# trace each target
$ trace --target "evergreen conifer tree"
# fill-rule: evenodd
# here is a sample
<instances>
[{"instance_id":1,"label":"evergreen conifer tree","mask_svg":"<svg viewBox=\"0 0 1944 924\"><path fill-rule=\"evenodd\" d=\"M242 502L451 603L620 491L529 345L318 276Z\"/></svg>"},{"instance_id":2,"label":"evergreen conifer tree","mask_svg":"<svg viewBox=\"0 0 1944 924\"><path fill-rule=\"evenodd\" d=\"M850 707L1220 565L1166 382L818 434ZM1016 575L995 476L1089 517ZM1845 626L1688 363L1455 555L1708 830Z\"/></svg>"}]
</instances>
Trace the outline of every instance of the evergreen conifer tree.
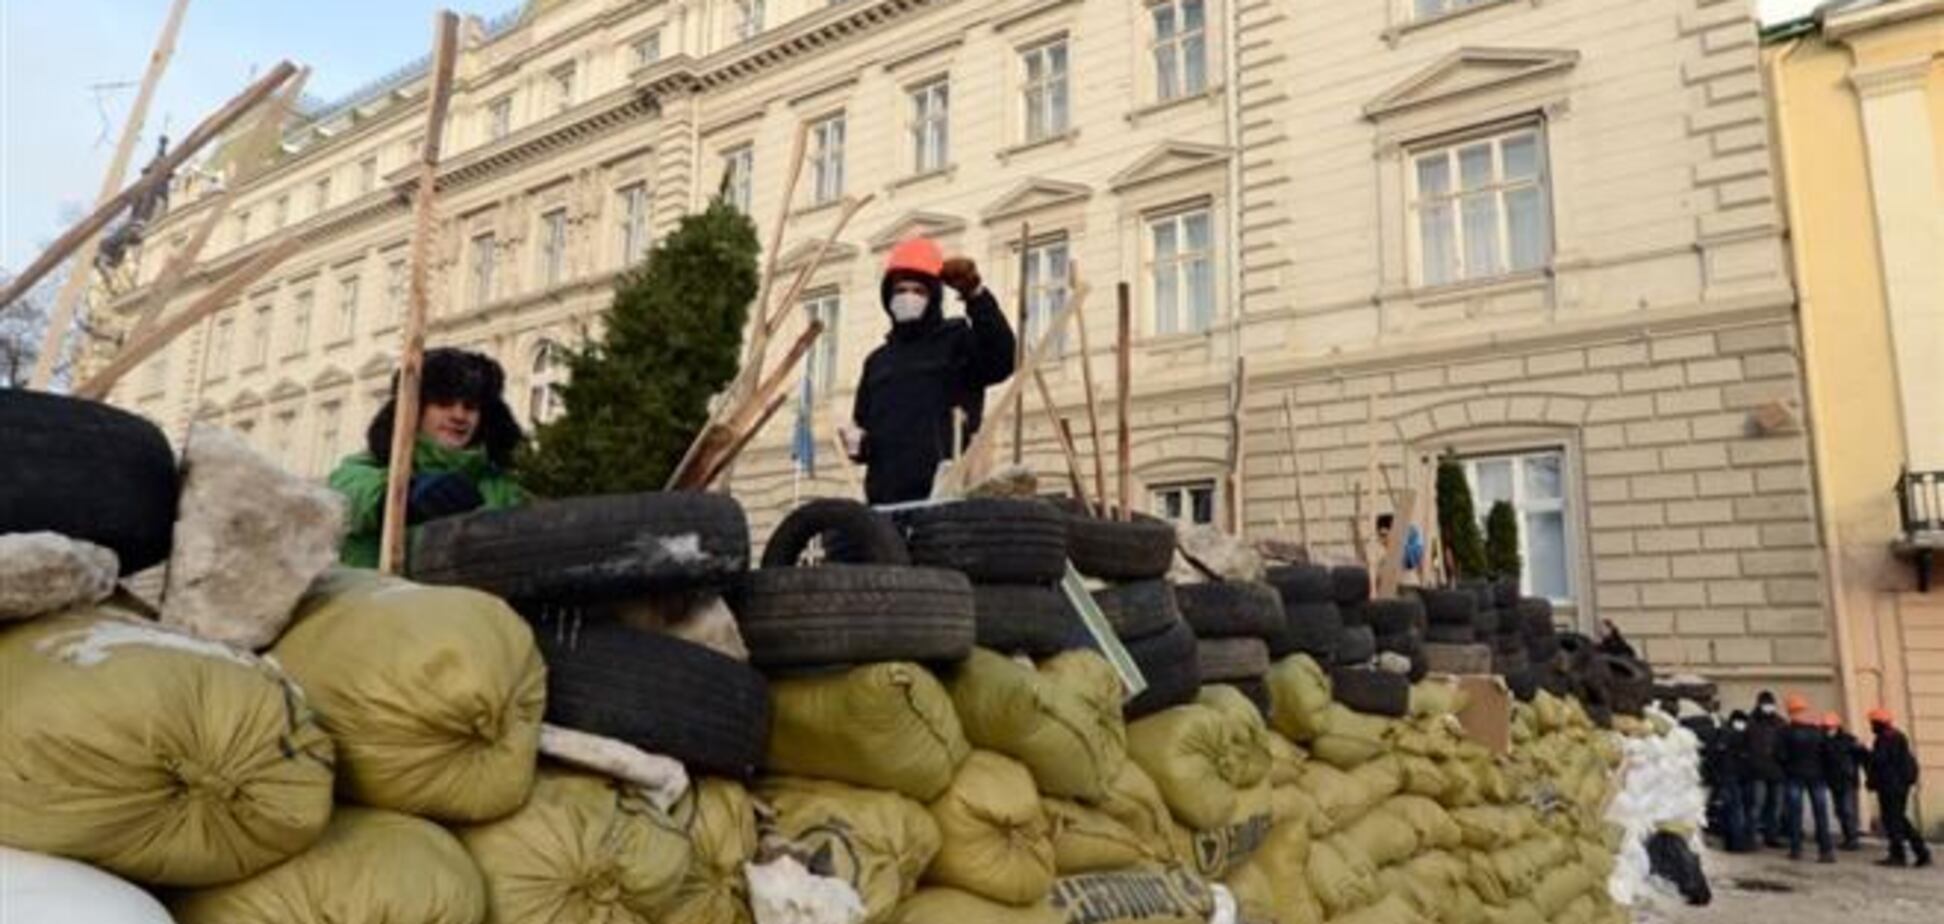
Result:
<instances>
[{"instance_id":1,"label":"evergreen conifer tree","mask_svg":"<svg viewBox=\"0 0 1944 924\"><path fill-rule=\"evenodd\" d=\"M1488 574L1495 579L1518 581L1522 571L1522 560L1519 552L1518 517L1511 504L1502 500L1494 503L1488 512L1485 529L1485 550Z\"/></svg>"},{"instance_id":2,"label":"evergreen conifer tree","mask_svg":"<svg viewBox=\"0 0 1944 924\"><path fill-rule=\"evenodd\" d=\"M655 244L644 262L617 280L614 300L604 316L605 334L570 357L571 380L558 387L565 414L540 428L520 463L521 481L538 495L555 497L660 490L708 418L708 401L737 374L743 329L759 284L757 231L747 217L718 197L701 213L685 216L672 234Z\"/></svg>"},{"instance_id":3,"label":"evergreen conifer tree","mask_svg":"<svg viewBox=\"0 0 1944 924\"><path fill-rule=\"evenodd\" d=\"M1486 554L1470 488L1462 467L1454 456L1446 455L1439 462L1437 480L1439 529L1460 577L1483 577L1487 572Z\"/></svg>"}]
</instances>

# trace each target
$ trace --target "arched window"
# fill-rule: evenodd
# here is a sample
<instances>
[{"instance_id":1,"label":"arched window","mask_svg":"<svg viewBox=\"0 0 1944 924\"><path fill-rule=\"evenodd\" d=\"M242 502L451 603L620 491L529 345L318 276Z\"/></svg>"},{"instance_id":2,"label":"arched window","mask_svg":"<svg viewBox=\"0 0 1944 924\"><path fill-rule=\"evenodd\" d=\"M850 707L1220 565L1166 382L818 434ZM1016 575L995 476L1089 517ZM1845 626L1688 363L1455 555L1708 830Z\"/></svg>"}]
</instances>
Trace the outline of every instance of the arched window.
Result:
<instances>
[{"instance_id":1,"label":"arched window","mask_svg":"<svg viewBox=\"0 0 1944 924\"><path fill-rule=\"evenodd\" d=\"M528 419L535 425L550 422L564 409L556 387L567 380L569 369L566 350L553 340L543 340L534 348L529 379Z\"/></svg>"}]
</instances>

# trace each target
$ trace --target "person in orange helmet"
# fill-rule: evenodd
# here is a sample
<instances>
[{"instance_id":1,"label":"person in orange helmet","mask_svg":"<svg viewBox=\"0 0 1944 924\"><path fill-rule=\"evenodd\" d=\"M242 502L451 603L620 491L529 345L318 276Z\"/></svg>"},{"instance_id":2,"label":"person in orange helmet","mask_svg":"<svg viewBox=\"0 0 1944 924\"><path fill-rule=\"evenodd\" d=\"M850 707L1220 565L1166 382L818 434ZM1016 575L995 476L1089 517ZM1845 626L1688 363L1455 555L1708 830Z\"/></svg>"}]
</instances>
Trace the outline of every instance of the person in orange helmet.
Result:
<instances>
[{"instance_id":1,"label":"person in orange helmet","mask_svg":"<svg viewBox=\"0 0 1944 924\"><path fill-rule=\"evenodd\" d=\"M1825 735L1823 756L1824 776L1829 786L1831 803L1841 836L1838 846L1841 851L1859 850L1858 798L1859 794L1859 766L1868 756L1868 751L1843 727L1840 715L1830 711L1821 718Z\"/></svg>"},{"instance_id":2,"label":"person in orange helmet","mask_svg":"<svg viewBox=\"0 0 1944 924\"><path fill-rule=\"evenodd\" d=\"M1834 846L1829 823L1829 789L1824 774L1825 739L1818 715L1812 711L1806 699L1798 694L1790 694L1785 701L1789 722L1778 741L1778 756L1785 776L1783 828L1792 861L1802 859L1804 800L1808 801L1813 816L1819 863L1835 863Z\"/></svg>"},{"instance_id":3,"label":"person in orange helmet","mask_svg":"<svg viewBox=\"0 0 1944 924\"><path fill-rule=\"evenodd\" d=\"M1916 866L1922 868L1931 865L1931 853L1908 815L1908 797L1919 778L1919 767L1906 736L1896 728L1890 711L1880 706L1867 713L1874 737L1867 768L1867 786L1877 794L1880 816L1891 853L1879 865L1901 867L1907 864L1906 845L1914 856Z\"/></svg>"},{"instance_id":4,"label":"person in orange helmet","mask_svg":"<svg viewBox=\"0 0 1944 924\"><path fill-rule=\"evenodd\" d=\"M1003 382L1014 373L1016 338L997 300L982 282L976 263L963 257L946 259L937 245L926 238L910 238L891 251L881 283L881 303L892 324L885 341L867 357L854 401L853 426L840 431L848 456L866 466L865 491L870 504L896 504L930 497L939 464L967 445L982 423L986 388ZM944 290L954 289L966 308L963 318L944 317ZM953 447L955 410L965 415L960 446Z\"/></svg>"}]
</instances>

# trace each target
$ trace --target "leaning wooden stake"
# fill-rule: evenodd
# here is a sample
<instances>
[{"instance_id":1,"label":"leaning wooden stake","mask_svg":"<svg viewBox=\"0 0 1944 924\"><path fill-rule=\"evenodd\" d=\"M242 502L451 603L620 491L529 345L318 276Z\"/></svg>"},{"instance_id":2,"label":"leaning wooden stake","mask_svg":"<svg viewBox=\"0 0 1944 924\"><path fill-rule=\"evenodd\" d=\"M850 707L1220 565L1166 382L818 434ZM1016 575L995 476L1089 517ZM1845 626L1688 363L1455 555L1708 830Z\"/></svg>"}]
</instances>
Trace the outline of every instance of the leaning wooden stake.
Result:
<instances>
[{"instance_id":1,"label":"leaning wooden stake","mask_svg":"<svg viewBox=\"0 0 1944 924\"><path fill-rule=\"evenodd\" d=\"M1295 496L1298 520L1298 544L1306 550L1308 546L1306 510L1303 490L1301 457L1298 452L1298 443L1293 404L1293 395L1285 393L1283 404L1287 440L1292 469L1292 485Z\"/></svg>"},{"instance_id":2,"label":"leaning wooden stake","mask_svg":"<svg viewBox=\"0 0 1944 924\"><path fill-rule=\"evenodd\" d=\"M1129 284L1122 282L1117 287L1118 329L1116 353L1118 440L1118 488L1119 508L1115 516L1124 521L1131 520L1132 513L1130 406L1132 321L1131 292Z\"/></svg>"},{"instance_id":3,"label":"leaning wooden stake","mask_svg":"<svg viewBox=\"0 0 1944 924\"><path fill-rule=\"evenodd\" d=\"M794 203L794 198L806 153L808 123L799 124L793 139L793 146L782 199L771 227L771 231L764 254L764 262L754 316L759 322L752 331L744 360L744 369L754 371L735 379L729 392L730 404L740 404L748 395L761 373L772 331L766 322L770 315L769 300L772 294L782 240Z\"/></svg>"},{"instance_id":4,"label":"leaning wooden stake","mask_svg":"<svg viewBox=\"0 0 1944 924\"><path fill-rule=\"evenodd\" d=\"M435 18L435 48L428 92L428 113L418 172L413 235L410 256L409 304L403 339L388 469L386 504L382 526L379 571L395 575L404 567L407 490L412 473L420 409L420 386L424 347L424 333L430 296L429 282L438 163L453 83L459 20L451 11L440 11Z\"/></svg>"},{"instance_id":5,"label":"leaning wooden stake","mask_svg":"<svg viewBox=\"0 0 1944 924\"><path fill-rule=\"evenodd\" d=\"M1022 222L1020 229L1020 242L1017 283L1017 332L1014 362L1017 369L1024 359L1025 343L1029 331L1030 309L1027 279L1029 268L1030 227L1028 222ZM1022 393L1013 411L1013 441L1012 464L1017 467L1023 464L1024 423L1025 416L1023 404L1025 399Z\"/></svg>"},{"instance_id":6,"label":"leaning wooden stake","mask_svg":"<svg viewBox=\"0 0 1944 924\"><path fill-rule=\"evenodd\" d=\"M1066 419L1059 416L1058 410L1042 372L1036 368L1032 374L1045 414L1062 453L1076 498L1084 510L1090 510L1076 450L1072 442L1070 427Z\"/></svg>"},{"instance_id":7,"label":"leaning wooden stake","mask_svg":"<svg viewBox=\"0 0 1944 924\"><path fill-rule=\"evenodd\" d=\"M1248 385L1246 358L1237 357L1229 415L1230 419L1231 439L1228 473L1227 508L1228 532L1239 539L1244 535L1244 523L1246 448L1245 402Z\"/></svg>"},{"instance_id":8,"label":"leaning wooden stake","mask_svg":"<svg viewBox=\"0 0 1944 924\"><path fill-rule=\"evenodd\" d=\"M999 401L994 406L994 416L984 421L969 446L952 469L949 478L941 480L938 486L960 495L970 486L973 473L983 471L996 443L995 435L1007 422L1004 418L1011 412L1031 370L1036 368L1067 319L1071 317L1074 304L1083 303L1090 291L1084 282L1070 297L1068 304L1052 314L1039 338L1028 353L1025 361L1008 383Z\"/></svg>"},{"instance_id":9,"label":"leaning wooden stake","mask_svg":"<svg viewBox=\"0 0 1944 924\"><path fill-rule=\"evenodd\" d=\"M1078 335L1081 372L1090 432L1095 488L1094 496L1102 507L1101 513L1104 517L1108 497L1105 470L1106 447L1102 439L1095 387L1093 379L1087 324L1084 313L1076 309L1073 314L1073 323ZM1069 275L1067 288L1070 292L1077 275L1077 262L1070 259L1068 263Z\"/></svg>"},{"instance_id":10,"label":"leaning wooden stake","mask_svg":"<svg viewBox=\"0 0 1944 924\"><path fill-rule=\"evenodd\" d=\"M1398 494L1398 505L1394 512L1392 527L1386 540L1384 553L1377 570L1375 596L1379 598L1391 598L1396 596L1400 583L1404 546L1417 518L1417 493L1414 488L1406 487Z\"/></svg>"}]
</instances>

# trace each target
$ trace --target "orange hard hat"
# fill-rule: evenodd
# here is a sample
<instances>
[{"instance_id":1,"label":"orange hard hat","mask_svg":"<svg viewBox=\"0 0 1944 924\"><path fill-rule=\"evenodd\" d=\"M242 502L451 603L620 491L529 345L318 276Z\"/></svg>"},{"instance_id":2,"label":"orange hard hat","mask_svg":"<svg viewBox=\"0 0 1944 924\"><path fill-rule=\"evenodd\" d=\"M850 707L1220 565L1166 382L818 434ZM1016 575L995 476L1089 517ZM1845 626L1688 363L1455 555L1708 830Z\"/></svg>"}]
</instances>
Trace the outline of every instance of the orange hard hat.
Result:
<instances>
[{"instance_id":1,"label":"orange hard hat","mask_svg":"<svg viewBox=\"0 0 1944 924\"><path fill-rule=\"evenodd\" d=\"M1873 723L1879 723L1887 725L1894 724L1892 713L1886 708L1879 706L1868 711L1867 718Z\"/></svg>"},{"instance_id":2,"label":"orange hard hat","mask_svg":"<svg viewBox=\"0 0 1944 924\"><path fill-rule=\"evenodd\" d=\"M936 278L943 268L944 258L941 250L935 242L923 237L912 237L902 241L893 247L887 259L885 273L901 271L917 273Z\"/></svg>"},{"instance_id":3,"label":"orange hard hat","mask_svg":"<svg viewBox=\"0 0 1944 924\"><path fill-rule=\"evenodd\" d=\"M1785 698L1785 710L1792 716L1809 710L1810 706L1806 698L1799 694L1791 693Z\"/></svg>"},{"instance_id":4,"label":"orange hard hat","mask_svg":"<svg viewBox=\"0 0 1944 924\"><path fill-rule=\"evenodd\" d=\"M1822 725L1828 729L1835 729L1840 728L1842 724L1839 715L1834 712L1826 712L1822 718Z\"/></svg>"}]
</instances>

